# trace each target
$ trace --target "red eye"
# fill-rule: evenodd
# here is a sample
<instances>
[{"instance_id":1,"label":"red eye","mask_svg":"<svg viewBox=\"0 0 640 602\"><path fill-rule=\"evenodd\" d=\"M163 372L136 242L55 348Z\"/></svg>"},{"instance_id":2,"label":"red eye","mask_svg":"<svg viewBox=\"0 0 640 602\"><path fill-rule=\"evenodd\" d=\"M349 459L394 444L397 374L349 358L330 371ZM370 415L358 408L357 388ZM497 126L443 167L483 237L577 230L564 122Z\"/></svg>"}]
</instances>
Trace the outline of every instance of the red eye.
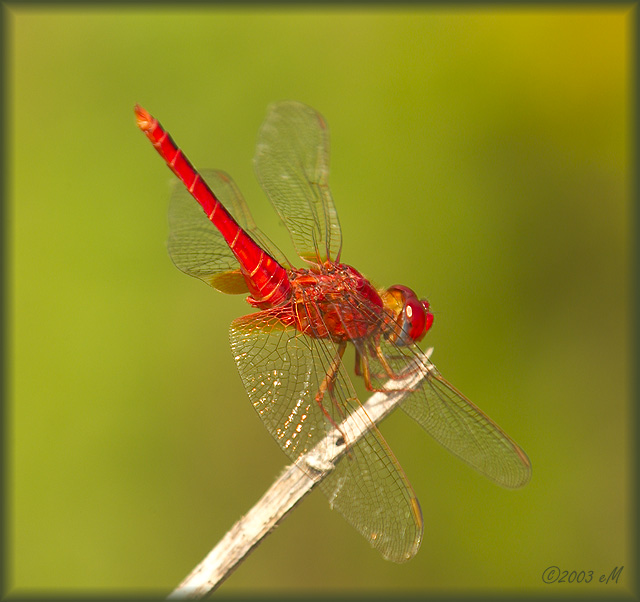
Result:
<instances>
[{"instance_id":1,"label":"red eye","mask_svg":"<svg viewBox=\"0 0 640 602\"><path fill-rule=\"evenodd\" d=\"M430 311L430 306L427 300L419 300L413 291L407 287L400 285L395 285L388 290L392 295L396 295L396 299L402 309L398 312L397 323L400 332L396 331L395 338L396 343L400 345L409 345L421 341L432 325L434 317Z\"/></svg>"},{"instance_id":2,"label":"red eye","mask_svg":"<svg viewBox=\"0 0 640 602\"><path fill-rule=\"evenodd\" d=\"M427 300L422 300L421 302L423 306L425 313L426 320L424 330L424 335L430 329L433 323L434 319L434 315L429 311L430 305Z\"/></svg>"},{"instance_id":3,"label":"red eye","mask_svg":"<svg viewBox=\"0 0 640 602\"><path fill-rule=\"evenodd\" d=\"M427 313L422 303L416 299L414 298L406 300L403 312L402 337L404 344L408 344L412 342L418 342L423 338L426 332L425 327L427 323Z\"/></svg>"},{"instance_id":4,"label":"red eye","mask_svg":"<svg viewBox=\"0 0 640 602\"><path fill-rule=\"evenodd\" d=\"M416 341L422 338L424 334L424 327L426 322L426 318L423 306L417 299L409 299L405 304L403 317L405 324L403 324L403 335L412 341Z\"/></svg>"}]
</instances>

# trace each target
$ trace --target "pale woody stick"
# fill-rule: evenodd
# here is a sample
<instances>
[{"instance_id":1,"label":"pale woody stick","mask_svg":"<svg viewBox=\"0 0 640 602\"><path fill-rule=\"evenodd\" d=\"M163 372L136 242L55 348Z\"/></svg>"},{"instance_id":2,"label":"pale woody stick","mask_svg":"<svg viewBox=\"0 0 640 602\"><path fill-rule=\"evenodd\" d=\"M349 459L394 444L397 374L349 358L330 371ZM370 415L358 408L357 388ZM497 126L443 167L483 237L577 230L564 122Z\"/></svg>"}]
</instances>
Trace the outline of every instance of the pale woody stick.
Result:
<instances>
[{"instance_id":1,"label":"pale woody stick","mask_svg":"<svg viewBox=\"0 0 640 602\"><path fill-rule=\"evenodd\" d=\"M203 560L170 595L170 599L190 598L199 599L214 591L277 524L323 479L329 474L348 447L354 445L366 432L365 424L378 423L396 407L433 368L429 358L433 349L429 350L416 361L410 375L406 379L389 381L385 386L390 392L374 393L366 403L341 423L338 430L334 429L315 447L286 469L265 494L245 516L241 518ZM366 413L370 421L359 417L359 413ZM344 435L347 446L341 440Z\"/></svg>"}]
</instances>

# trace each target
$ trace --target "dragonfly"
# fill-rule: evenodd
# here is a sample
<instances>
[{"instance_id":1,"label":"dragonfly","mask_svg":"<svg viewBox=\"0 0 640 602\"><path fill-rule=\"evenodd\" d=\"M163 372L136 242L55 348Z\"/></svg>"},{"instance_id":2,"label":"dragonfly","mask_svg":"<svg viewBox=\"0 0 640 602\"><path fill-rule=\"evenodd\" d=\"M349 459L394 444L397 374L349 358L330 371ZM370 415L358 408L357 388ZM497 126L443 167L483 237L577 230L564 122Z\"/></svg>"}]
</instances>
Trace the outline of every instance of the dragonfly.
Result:
<instances>
[{"instance_id":1,"label":"dragonfly","mask_svg":"<svg viewBox=\"0 0 640 602\"><path fill-rule=\"evenodd\" d=\"M145 108L135 105L136 123L180 181L173 185L169 213L169 254L177 268L226 294L245 294L255 312L231 322L230 345L242 381L253 407L282 450L295 461L311 450L349 417L357 417L366 433L355 443L346 443L346 453L319 485L332 506L388 560L402 563L416 555L423 537L423 520L419 502L408 479L382 435L361 405L343 358L349 344L355 349L355 374L362 377L367 391L381 391L427 361L419 346L435 320L429 303L404 284L378 289L351 265L341 263L342 233L329 185L329 133L326 121L315 109L296 101L283 101L271 105L259 132L254 165L259 182L287 230L304 268L293 267L281 251L257 228L245 200L231 177L221 170L196 170L163 126ZM530 480L531 464L526 454L502 429L453 386L431 364L418 385L412 385L400 407L441 445L497 484L515 490Z\"/></svg>"}]
</instances>

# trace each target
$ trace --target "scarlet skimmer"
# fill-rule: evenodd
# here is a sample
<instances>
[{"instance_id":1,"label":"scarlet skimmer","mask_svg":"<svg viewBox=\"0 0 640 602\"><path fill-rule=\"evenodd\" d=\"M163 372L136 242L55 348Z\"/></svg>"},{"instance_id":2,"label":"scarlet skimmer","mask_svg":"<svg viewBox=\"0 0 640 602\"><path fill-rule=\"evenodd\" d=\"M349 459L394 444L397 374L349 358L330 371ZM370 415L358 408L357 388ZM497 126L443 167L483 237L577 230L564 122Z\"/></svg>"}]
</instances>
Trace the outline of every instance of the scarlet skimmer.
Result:
<instances>
[{"instance_id":1,"label":"scarlet skimmer","mask_svg":"<svg viewBox=\"0 0 640 602\"><path fill-rule=\"evenodd\" d=\"M183 185L174 186L170 207L169 253L178 268L225 293L248 293L247 302L259 311L234 320L230 329L231 349L248 396L267 429L290 459L297 460L361 407L342 359L349 342L355 347L356 371L370 391L385 390L385 382L397 380L425 359L418 346L434 320L428 303L402 284L378 290L354 268L340 262L342 239L338 217L329 187L329 137L326 122L316 110L297 102L287 101L272 105L260 130L254 162L257 176L270 201L287 228L304 268L294 268L256 227L244 199L231 178L223 171L207 170L199 173L156 119L138 105L135 109L138 125ZM359 420L370 422L366 435L356 443L340 442L348 451L320 486L334 507L387 559L401 563L415 556L422 538L423 524L419 503L403 470L380 433L364 412L358 412ZM517 489L528 482L532 468L524 451L489 418L443 378L431 364L427 375L402 403L401 408L443 446L500 486Z\"/></svg>"}]
</instances>

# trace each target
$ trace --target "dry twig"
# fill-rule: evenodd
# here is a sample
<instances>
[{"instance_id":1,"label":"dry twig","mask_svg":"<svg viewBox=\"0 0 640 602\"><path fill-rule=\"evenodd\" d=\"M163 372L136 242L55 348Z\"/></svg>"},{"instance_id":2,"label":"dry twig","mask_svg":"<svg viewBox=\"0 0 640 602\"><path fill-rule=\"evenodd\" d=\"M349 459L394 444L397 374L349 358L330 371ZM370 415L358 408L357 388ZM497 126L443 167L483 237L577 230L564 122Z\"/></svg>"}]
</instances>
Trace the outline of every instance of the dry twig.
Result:
<instances>
[{"instance_id":1,"label":"dry twig","mask_svg":"<svg viewBox=\"0 0 640 602\"><path fill-rule=\"evenodd\" d=\"M330 473L347 448L355 444L366 432L364 425L379 422L393 410L417 385L433 367L429 359L431 348L416 363L407 379L390 381L385 385L389 392L373 394L366 403L339 425L339 430L333 429L316 447L289 466L251 510L234 525L222 539L171 594L169 599L200 599L215 590L278 523L323 479ZM362 412L371 420L364 420L357 415ZM341 440L344 435L346 446Z\"/></svg>"}]
</instances>

